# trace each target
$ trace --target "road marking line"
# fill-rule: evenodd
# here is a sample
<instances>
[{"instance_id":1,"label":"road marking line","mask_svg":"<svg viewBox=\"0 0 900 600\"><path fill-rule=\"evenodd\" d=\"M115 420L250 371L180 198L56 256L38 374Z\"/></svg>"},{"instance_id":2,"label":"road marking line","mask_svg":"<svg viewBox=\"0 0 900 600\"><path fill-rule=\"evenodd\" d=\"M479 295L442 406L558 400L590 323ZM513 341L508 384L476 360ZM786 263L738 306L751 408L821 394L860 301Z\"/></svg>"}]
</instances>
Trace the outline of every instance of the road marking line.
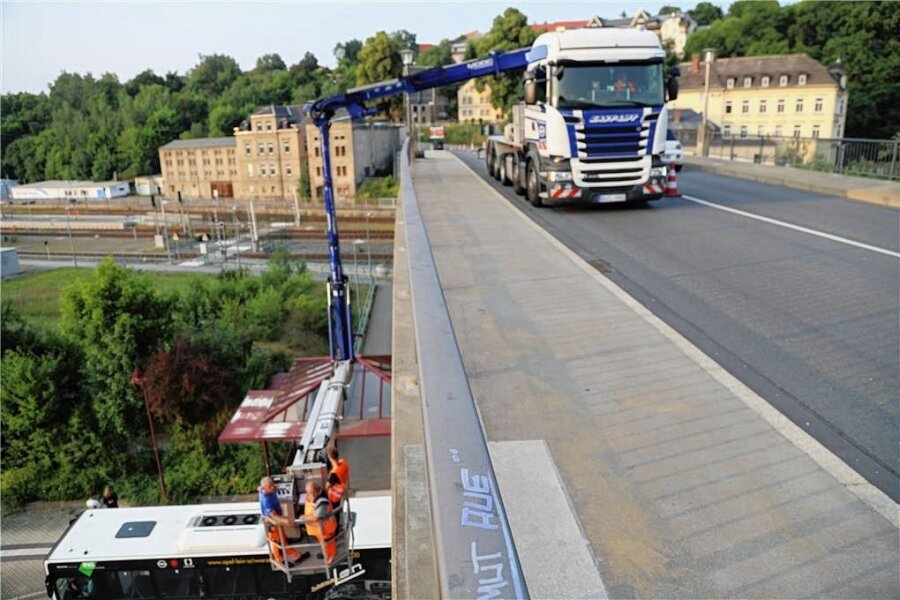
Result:
<instances>
[{"instance_id":1,"label":"road marking line","mask_svg":"<svg viewBox=\"0 0 900 600\"><path fill-rule=\"evenodd\" d=\"M833 477L847 490L876 511L896 528L900 528L900 504L896 503L886 494L869 482L816 439L794 423L762 397L734 376L677 331L607 277L601 274L584 259L532 219L528 214L514 206L514 202L498 191L474 169L455 154L451 154L462 166L470 171L483 186L505 202L507 207L519 218L537 232L581 268L585 273L610 291L626 305L667 338L715 379L733 393L784 437L808 456Z\"/></svg>"},{"instance_id":2,"label":"road marking line","mask_svg":"<svg viewBox=\"0 0 900 600\"><path fill-rule=\"evenodd\" d=\"M859 242L838 236L771 218L733 208L701 199L688 195L683 194L682 198L689 201L767 223L804 233L820 237L837 242L897 258L900 258L900 253L883 248Z\"/></svg>"},{"instance_id":3,"label":"road marking line","mask_svg":"<svg viewBox=\"0 0 900 600\"><path fill-rule=\"evenodd\" d=\"M42 559L51 549L53 544L41 547L37 547L16 549L8 549L0 550L0 559L5 559L22 556L40 556Z\"/></svg>"}]
</instances>

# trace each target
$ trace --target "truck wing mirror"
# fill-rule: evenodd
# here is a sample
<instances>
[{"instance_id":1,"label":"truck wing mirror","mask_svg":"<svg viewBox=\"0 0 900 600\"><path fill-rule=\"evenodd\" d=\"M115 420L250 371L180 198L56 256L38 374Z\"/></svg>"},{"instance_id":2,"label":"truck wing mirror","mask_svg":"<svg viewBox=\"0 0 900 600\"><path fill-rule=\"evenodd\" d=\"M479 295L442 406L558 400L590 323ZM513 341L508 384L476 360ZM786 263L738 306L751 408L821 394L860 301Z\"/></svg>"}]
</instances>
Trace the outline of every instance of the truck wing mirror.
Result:
<instances>
[{"instance_id":1,"label":"truck wing mirror","mask_svg":"<svg viewBox=\"0 0 900 600\"><path fill-rule=\"evenodd\" d=\"M668 100L673 100L677 99L679 90L678 78L672 77L668 80L667 84Z\"/></svg>"},{"instance_id":2,"label":"truck wing mirror","mask_svg":"<svg viewBox=\"0 0 900 600\"><path fill-rule=\"evenodd\" d=\"M535 80L533 78L525 80L524 84L524 100L525 104L531 105L536 104L537 98L537 85Z\"/></svg>"}]
</instances>

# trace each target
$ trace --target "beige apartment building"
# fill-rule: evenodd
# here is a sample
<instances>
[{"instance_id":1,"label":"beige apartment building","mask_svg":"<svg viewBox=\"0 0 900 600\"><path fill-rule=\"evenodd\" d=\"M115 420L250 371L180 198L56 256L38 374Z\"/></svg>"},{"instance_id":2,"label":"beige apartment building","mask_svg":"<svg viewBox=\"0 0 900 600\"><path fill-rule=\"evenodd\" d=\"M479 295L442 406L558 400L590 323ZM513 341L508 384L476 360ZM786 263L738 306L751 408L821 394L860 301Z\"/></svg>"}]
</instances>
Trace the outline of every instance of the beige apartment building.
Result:
<instances>
[{"instance_id":1,"label":"beige apartment building","mask_svg":"<svg viewBox=\"0 0 900 600\"><path fill-rule=\"evenodd\" d=\"M389 123L355 123L347 119L333 122L330 128L330 159L332 171L332 183L336 201L348 201L354 198L358 187L365 178L382 174L390 170L394 160L394 155L400 146L400 127ZM319 129L313 123L306 123L306 136L310 149L308 161L311 196L313 200L322 200L324 181Z\"/></svg>"},{"instance_id":2,"label":"beige apartment building","mask_svg":"<svg viewBox=\"0 0 900 600\"><path fill-rule=\"evenodd\" d=\"M814 138L837 138L844 134L848 94L845 73L840 61L828 68L805 54L716 59L711 65L708 111L708 120L719 126L724 137L792 136ZM681 65L680 91L677 100L669 102L669 109L690 109L702 114L705 71L705 64L697 54L691 61Z\"/></svg>"},{"instance_id":3,"label":"beige apartment building","mask_svg":"<svg viewBox=\"0 0 900 600\"><path fill-rule=\"evenodd\" d=\"M304 127L306 115L301 106L269 105L258 109L234 131L237 162L237 172L234 182L234 195L243 199L267 198L290 199L303 194L298 190L302 171L306 167L307 149Z\"/></svg>"},{"instance_id":4,"label":"beige apartment building","mask_svg":"<svg viewBox=\"0 0 900 600\"><path fill-rule=\"evenodd\" d=\"M231 137L209 138L172 141L159 149L166 198L177 199L180 192L182 199L236 198L241 200L262 199L289 199L306 196L300 188L303 170L307 168L312 199L321 199L323 182L318 130L311 122L301 106L269 105L258 109L237 127ZM347 118L331 125L332 175L337 199L343 201L354 200L357 187L364 179L390 170L400 142L400 127L390 124L353 123Z\"/></svg>"},{"instance_id":5,"label":"beige apartment building","mask_svg":"<svg viewBox=\"0 0 900 600\"><path fill-rule=\"evenodd\" d=\"M175 140L159 148L159 154L163 183L163 192L166 198L177 199L180 193L182 199L194 199L220 197L225 198L234 196L232 182L237 173L234 137L219 137L187 140Z\"/></svg>"},{"instance_id":6,"label":"beige apartment building","mask_svg":"<svg viewBox=\"0 0 900 600\"><path fill-rule=\"evenodd\" d=\"M479 92L476 87L475 80L470 80L460 87L457 94L458 98L458 119L460 123L473 122L483 122L492 123L501 121L504 117L503 111L494 107L491 103L490 98L491 91L489 86L485 85L483 91Z\"/></svg>"}]
</instances>

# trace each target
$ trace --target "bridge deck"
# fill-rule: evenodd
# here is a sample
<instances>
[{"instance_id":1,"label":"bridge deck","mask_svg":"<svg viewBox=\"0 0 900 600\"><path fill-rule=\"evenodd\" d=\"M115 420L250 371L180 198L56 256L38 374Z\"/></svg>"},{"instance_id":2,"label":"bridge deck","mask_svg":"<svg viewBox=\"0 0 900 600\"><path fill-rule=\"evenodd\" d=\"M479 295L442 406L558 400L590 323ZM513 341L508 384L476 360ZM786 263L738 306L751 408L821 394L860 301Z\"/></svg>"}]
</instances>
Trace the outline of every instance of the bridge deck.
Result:
<instances>
[{"instance_id":1,"label":"bridge deck","mask_svg":"<svg viewBox=\"0 0 900 600\"><path fill-rule=\"evenodd\" d=\"M634 597L898 597L897 508L763 401L591 267L535 226L450 154L438 152L414 164L415 187L460 349L491 448L495 470L532 597L589 596Z\"/></svg>"}]
</instances>

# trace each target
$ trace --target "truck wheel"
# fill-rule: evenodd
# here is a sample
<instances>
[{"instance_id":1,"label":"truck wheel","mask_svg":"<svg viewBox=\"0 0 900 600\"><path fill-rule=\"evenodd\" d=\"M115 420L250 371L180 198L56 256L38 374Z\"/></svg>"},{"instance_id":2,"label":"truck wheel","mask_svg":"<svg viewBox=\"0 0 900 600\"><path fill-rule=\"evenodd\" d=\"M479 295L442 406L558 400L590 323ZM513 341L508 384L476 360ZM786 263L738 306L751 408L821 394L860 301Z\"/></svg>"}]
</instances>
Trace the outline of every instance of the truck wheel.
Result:
<instances>
[{"instance_id":1,"label":"truck wheel","mask_svg":"<svg viewBox=\"0 0 900 600\"><path fill-rule=\"evenodd\" d=\"M499 156L495 154L493 161L492 177L499 182L501 178L501 166L502 162Z\"/></svg>"},{"instance_id":2,"label":"truck wheel","mask_svg":"<svg viewBox=\"0 0 900 600\"><path fill-rule=\"evenodd\" d=\"M525 188L522 183L522 163L516 159L514 170L512 176L512 181L514 190L517 195L523 195L525 192Z\"/></svg>"},{"instance_id":3,"label":"truck wheel","mask_svg":"<svg viewBox=\"0 0 900 600\"><path fill-rule=\"evenodd\" d=\"M537 169L533 161L529 161L526 170L526 198L533 206L538 207L544 206L540 195L540 183Z\"/></svg>"},{"instance_id":4,"label":"truck wheel","mask_svg":"<svg viewBox=\"0 0 900 600\"><path fill-rule=\"evenodd\" d=\"M499 161L500 165L499 170L499 176L498 178L502 186L509 186L511 183L511 179L508 172L507 165L507 159L505 156L501 156Z\"/></svg>"},{"instance_id":5,"label":"truck wheel","mask_svg":"<svg viewBox=\"0 0 900 600\"><path fill-rule=\"evenodd\" d=\"M485 153L485 161L487 173L492 177L494 177L493 169L494 165L494 161L492 152L488 149Z\"/></svg>"}]
</instances>

